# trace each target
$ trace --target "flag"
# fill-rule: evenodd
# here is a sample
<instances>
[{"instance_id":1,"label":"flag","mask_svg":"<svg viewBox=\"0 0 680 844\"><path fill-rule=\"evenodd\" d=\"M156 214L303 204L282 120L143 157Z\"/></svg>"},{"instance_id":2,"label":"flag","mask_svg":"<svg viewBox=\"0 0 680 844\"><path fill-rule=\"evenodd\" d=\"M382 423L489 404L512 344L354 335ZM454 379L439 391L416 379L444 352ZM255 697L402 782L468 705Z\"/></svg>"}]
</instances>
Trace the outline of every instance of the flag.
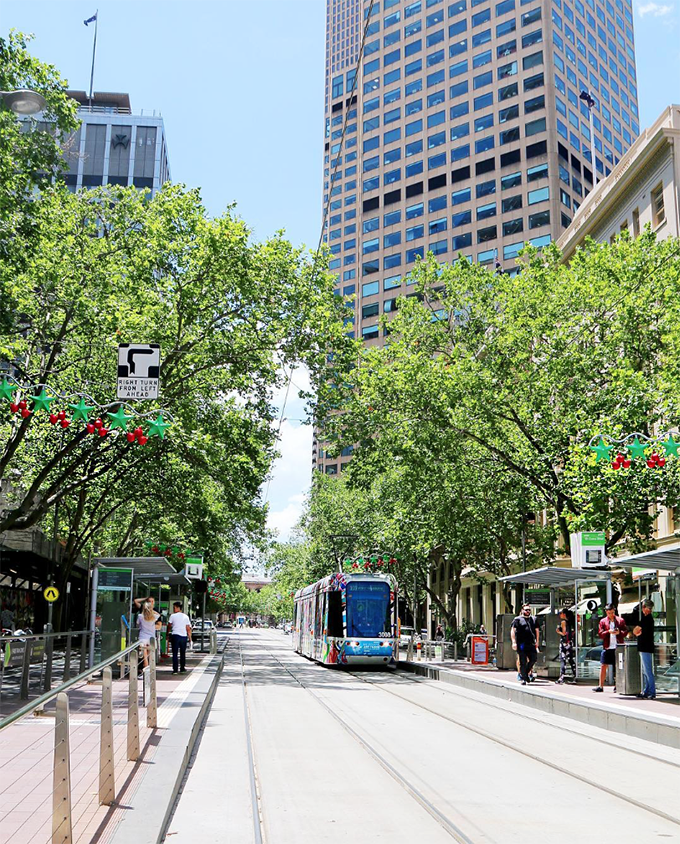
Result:
<instances>
[{"instance_id":1,"label":"flag","mask_svg":"<svg viewBox=\"0 0 680 844\"><path fill-rule=\"evenodd\" d=\"M94 13L96 14L84 21L84 25L86 25L86 26L91 22L93 22L97 20L97 13Z\"/></svg>"}]
</instances>

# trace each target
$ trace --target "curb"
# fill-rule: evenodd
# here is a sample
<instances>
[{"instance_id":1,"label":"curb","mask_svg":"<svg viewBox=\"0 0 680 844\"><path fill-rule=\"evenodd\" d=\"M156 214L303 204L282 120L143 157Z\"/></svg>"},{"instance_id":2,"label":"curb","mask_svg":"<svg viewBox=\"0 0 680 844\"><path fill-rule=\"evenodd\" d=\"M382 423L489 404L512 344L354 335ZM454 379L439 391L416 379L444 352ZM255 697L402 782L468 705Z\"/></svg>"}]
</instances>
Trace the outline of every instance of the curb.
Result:
<instances>
[{"instance_id":1,"label":"curb","mask_svg":"<svg viewBox=\"0 0 680 844\"><path fill-rule=\"evenodd\" d=\"M151 767L146 773L134 795L126 800L128 810L123 818L107 836L108 844L127 844L134 840L135 844L158 844L162 839L172 814L174 804L200 733L210 708L222 672L225 656L223 652L212 656L198 681L173 715L168 725L156 730L162 738L150 762Z\"/></svg>"},{"instance_id":2,"label":"curb","mask_svg":"<svg viewBox=\"0 0 680 844\"><path fill-rule=\"evenodd\" d=\"M594 702L589 705L536 690L528 692L489 679L473 678L451 670L404 661L400 661L397 668L417 675L509 701L547 713L586 723L593 726L660 744L680 750L680 723L642 713L634 715L618 712L609 707Z\"/></svg>"}]
</instances>

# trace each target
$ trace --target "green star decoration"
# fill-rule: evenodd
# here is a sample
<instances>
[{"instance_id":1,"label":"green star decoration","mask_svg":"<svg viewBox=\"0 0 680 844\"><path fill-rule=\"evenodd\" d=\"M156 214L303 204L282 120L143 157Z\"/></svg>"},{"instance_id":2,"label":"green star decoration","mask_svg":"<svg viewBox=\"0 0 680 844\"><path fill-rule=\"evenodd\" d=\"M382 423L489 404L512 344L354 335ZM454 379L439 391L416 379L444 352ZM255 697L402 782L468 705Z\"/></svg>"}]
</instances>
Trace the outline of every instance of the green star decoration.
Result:
<instances>
[{"instance_id":1,"label":"green star decoration","mask_svg":"<svg viewBox=\"0 0 680 844\"><path fill-rule=\"evenodd\" d=\"M72 412L73 419L87 421L90 411L94 410L94 406L87 406L82 396L80 400L77 404L69 404L69 407Z\"/></svg>"},{"instance_id":2,"label":"green star decoration","mask_svg":"<svg viewBox=\"0 0 680 844\"><path fill-rule=\"evenodd\" d=\"M678 448L680 447L680 443L676 442L671 433L668 440L662 443L664 448L666 458L672 455L678 458Z\"/></svg>"},{"instance_id":3,"label":"green star decoration","mask_svg":"<svg viewBox=\"0 0 680 844\"><path fill-rule=\"evenodd\" d=\"M640 442L638 437L636 435L634 442L627 447L631 454L632 458L645 458L645 450L646 446Z\"/></svg>"},{"instance_id":4,"label":"green star decoration","mask_svg":"<svg viewBox=\"0 0 680 844\"><path fill-rule=\"evenodd\" d=\"M134 417L125 414L125 408L121 405L115 413L107 412L107 414L110 420L110 428L113 429L119 428L124 431L127 430L127 423Z\"/></svg>"},{"instance_id":5,"label":"green star decoration","mask_svg":"<svg viewBox=\"0 0 680 844\"><path fill-rule=\"evenodd\" d=\"M599 444L595 446L591 446L591 450L595 451L597 455L596 463L602 460L609 460L609 453L612 449L612 446L607 446L605 443L603 438L601 437Z\"/></svg>"},{"instance_id":6,"label":"green star decoration","mask_svg":"<svg viewBox=\"0 0 680 844\"><path fill-rule=\"evenodd\" d=\"M31 397L34 403L34 411L41 410L49 411L51 402L55 401L56 397L49 397L43 388L39 394Z\"/></svg>"},{"instance_id":7,"label":"green star decoration","mask_svg":"<svg viewBox=\"0 0 680 844\"><path fill-rule=\"evenodd\" d=\"M166 423L163 419L162 414L159 414L156 420L149 423L148 437L159 436L160 439L164 439L166 429L172 426L170 423Z\"/></svg>"},{"instance_id":8,"label":"green star decoration","mask_svg":"<svg viewBox=\"0 0 680 844\"><path fill-rule=\"evenodd\" d=\"M18 389L17 386L9 383L5 377L0 385L0 397L7 400L11 402L13 397L13 393Z\"/></svg>"}]
</instances>

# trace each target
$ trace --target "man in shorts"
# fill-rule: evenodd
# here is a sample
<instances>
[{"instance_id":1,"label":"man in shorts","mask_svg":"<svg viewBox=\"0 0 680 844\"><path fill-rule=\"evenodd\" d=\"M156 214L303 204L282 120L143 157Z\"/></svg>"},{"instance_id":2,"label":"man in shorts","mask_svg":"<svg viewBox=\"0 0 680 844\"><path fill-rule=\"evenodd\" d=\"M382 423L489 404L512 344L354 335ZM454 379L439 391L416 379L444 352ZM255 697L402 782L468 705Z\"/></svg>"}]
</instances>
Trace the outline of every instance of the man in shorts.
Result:
<instances>
[{"instance_id":1,"label":"man in shorts","mask_svg":"<svg viewBox=\"0 0 680 844\"><path fill-rule=\"evenodd\" d=\"M623 618L616 615L616 607L611 603L606 606L606 614L599 624L598 634L602 640L603 650L601 656L601 665L599 679L599 685L592 690L596 692L603 692L608 666L615 666L616 645L624 643L625 634L629 631Z\"/></svg>"}]
</instances>

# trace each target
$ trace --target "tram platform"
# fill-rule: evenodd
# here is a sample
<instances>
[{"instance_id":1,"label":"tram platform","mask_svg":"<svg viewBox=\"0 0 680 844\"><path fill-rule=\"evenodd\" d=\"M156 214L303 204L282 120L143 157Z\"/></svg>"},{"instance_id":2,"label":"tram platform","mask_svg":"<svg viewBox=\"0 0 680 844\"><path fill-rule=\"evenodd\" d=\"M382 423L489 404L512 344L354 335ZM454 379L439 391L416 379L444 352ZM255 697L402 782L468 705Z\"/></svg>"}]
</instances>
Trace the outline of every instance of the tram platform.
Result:
<instances>
[{"instance_id":1,"label":"tram platform","mask_svg":"<svg viewBox=\"0 0 680 844\"><path fill-rule=\"evenodd\" d=\"M473 691L487 694L545 712L566 717L595 726L680 749L680 697L673 695L660 696L653 700L643 700L615 693L612 686L605 687L604 693L593 693L593 683L582 683L557 685L554 681L540 678L526 686L520 685L515 672L499 670L492 666L482 667L459 661L416 661L399 660L399 669Z\"/></svg>"},{"instance_id":2,"label":"tram platform","mask_svg":"<svg viewBox=\"0 0 680 844\"><path fill-rule=\"evenodd\" d=\"M196 651L187 653L186 674L173 675L169 660L160 661L157 672L158 727L154 729L146 727L144 717L140 721L140 758L135 762L126 760L126 740L128 679L114 681L112 691L116 802L110 806L98 804L98 793L101 689L98 683L84 683L69 691L73 838L74 844L108 844L115 839L119 828L127 827L126 840L139 840L140 817L149 818L160 828L162 816L171 797L190 737L197 726L222 657ZM52 759L54 752L54 704L48 704L41 716L29 715L0 732L0 844L48 844L52 837ZM157 796L149 801L149 791ZM141 812L129 811L140 806ZM134 817L134 828L128 826Z\"/></svg>"}]
</instances>

